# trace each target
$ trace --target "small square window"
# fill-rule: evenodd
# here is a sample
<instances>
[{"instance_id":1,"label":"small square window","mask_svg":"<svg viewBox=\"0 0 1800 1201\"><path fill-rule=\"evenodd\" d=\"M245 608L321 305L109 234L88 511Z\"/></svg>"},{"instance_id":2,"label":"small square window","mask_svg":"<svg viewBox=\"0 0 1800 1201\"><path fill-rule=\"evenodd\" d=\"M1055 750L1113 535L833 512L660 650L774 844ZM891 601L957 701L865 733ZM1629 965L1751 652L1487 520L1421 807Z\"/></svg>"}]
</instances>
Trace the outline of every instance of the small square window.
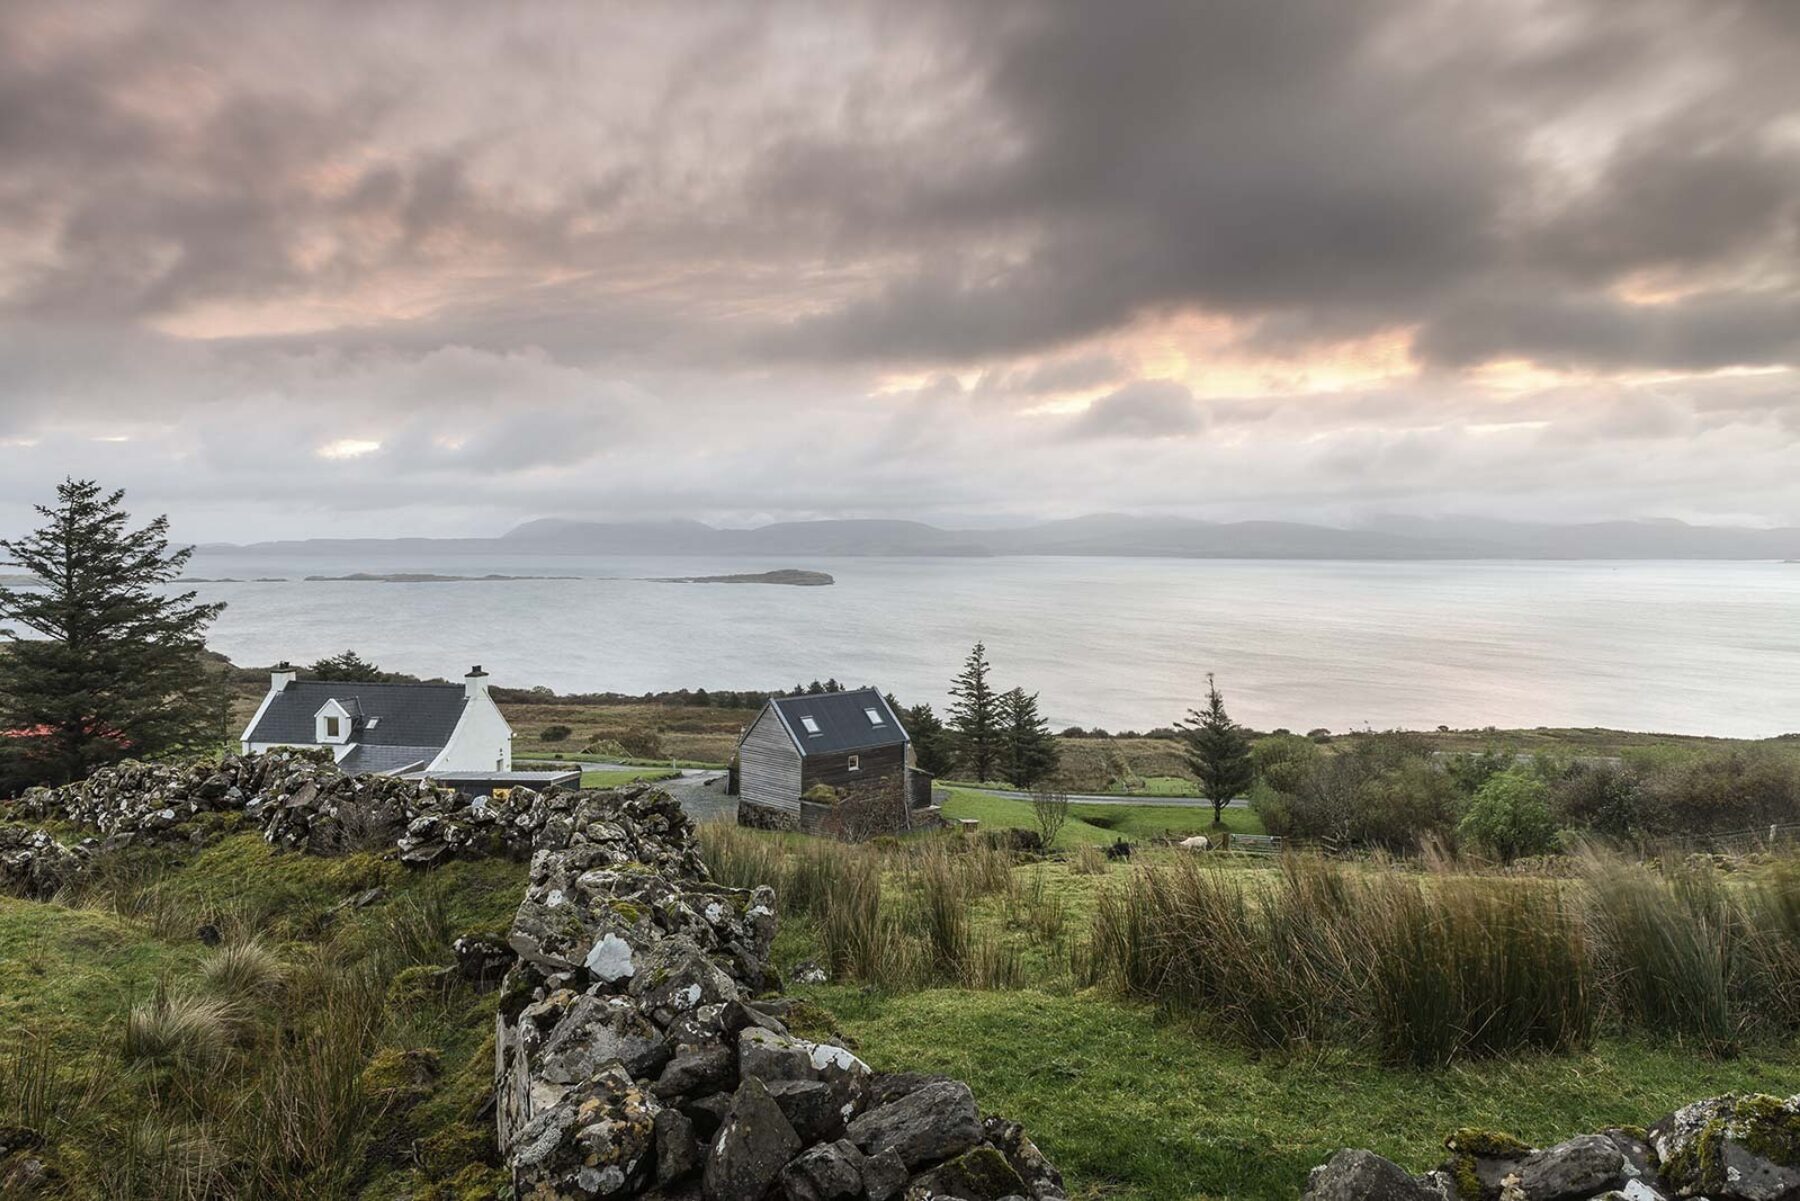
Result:
<instances>
[{"instance_id":1,"label":"small square window","mask_svg":"<svg viewBox=\"0 0 1800 1201\"><path fill-rule=\"evenodd\" d=\"M884 724L884 719L878 709L872 706L865 708L865 713L871 725L876 726L880 726Z\"/></svg>"},{"instance_id":2,"label":"small square window","mask_svg":"<svg viewBox=\"0 0 1800 1201\"><path fill-rule=\"evenodd\" d=\"M848 770L854 772L860 770L860 759L858 755L850 755L848 758Z\"/></svg>"},{"instance_id":3,"label":"small square window","mask_svg":"<svg viewBox=\"0 0 1800 1201\"><path fill-rule=\"evenodd\" d=\"M804 728L809 735L817 735L821 733L820 728L814 718L810 716L802 716L800 719Z\"/></svg>"},{"instance_id":4,"label":"small square window","mask_svg":"<svg viewBox=\"0 0 1800 1201\"><path fill-rule=\"evenodd\" d=\"M340 719L334 716L329 716L325 718L325 728L326 736L334 738L339 736L340 730Z\"/></svg>"}]
</instances>

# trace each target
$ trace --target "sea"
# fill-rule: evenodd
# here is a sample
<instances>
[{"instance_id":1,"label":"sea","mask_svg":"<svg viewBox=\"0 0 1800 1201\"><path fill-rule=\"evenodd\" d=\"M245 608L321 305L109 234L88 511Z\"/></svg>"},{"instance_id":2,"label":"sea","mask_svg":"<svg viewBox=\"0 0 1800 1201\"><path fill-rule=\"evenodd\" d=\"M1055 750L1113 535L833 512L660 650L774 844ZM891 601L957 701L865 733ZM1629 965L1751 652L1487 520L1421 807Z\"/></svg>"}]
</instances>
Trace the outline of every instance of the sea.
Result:
<instances>
[{"instance_id":1,"label":"sea","mask_svg":"<svg viewBox=\"0 0 1800 1201\"><path fill-rule=\"evenodd\" d=\"M1598 727L1753 738L1800 731L1800 565L1771 562L1518 561L1366 562L1061 557L760 559L410 553L395 559L219 550L196 554L190 576L241 581L193 583L204 599L227 602L208 642L239 664L303 663L350 648L386 669L454 679L479 662L497 685L630 694L684 688L775 690L828 677L939 705L970 646L985 643L997 685L1035 692L1052 724L1140 730L1172 723L1201 700L1212 672L1235 718L1258 729ZM757 572L782 568L829 572L832 586L662 582L667 578ZM556 577L416 583L305 580L357 572Z\"/></svg>"}]
</instances>

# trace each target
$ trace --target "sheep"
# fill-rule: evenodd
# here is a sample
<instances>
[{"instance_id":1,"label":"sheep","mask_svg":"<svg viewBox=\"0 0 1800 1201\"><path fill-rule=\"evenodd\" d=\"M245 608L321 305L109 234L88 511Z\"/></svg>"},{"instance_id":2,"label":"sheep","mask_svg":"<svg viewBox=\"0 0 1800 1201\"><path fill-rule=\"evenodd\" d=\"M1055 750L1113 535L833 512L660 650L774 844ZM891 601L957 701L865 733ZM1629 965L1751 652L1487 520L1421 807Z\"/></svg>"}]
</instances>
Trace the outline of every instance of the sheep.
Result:
<instances>
[{"instance_id":1,"label":"sheep","mask_svg":"<svg viewBox=\"0 0 1800 1201\"><path fill-rule=\"evenodd\" d=\"M1204 835L1195 835L1181 841L1178 845L1184 850L1208 852L1212 847L1211 839Z\"/></svg>"}]
</instances>

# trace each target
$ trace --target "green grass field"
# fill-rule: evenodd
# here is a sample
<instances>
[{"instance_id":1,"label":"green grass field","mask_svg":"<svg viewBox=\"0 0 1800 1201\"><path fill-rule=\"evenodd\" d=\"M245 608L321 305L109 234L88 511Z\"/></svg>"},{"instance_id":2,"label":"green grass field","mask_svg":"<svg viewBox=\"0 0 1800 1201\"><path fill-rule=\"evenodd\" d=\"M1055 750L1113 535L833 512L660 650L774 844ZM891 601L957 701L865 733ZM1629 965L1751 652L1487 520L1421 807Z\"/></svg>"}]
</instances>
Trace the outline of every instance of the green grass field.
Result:
<instances>
[{"instance_id":1,"label":"green grass field","mask_svg":"<svg viewBox=\"0 0 1800 1201\"><path fill-rule=\"evenodd\" d=\"M1209 833L1213 828L1211 807L1161 806L1150 804L1070 805L1070 818L1058 837L1058 849L1071 849L1082 844L1107 845L1122 837L1131 841ZM1036 828L1030 801L1000 797L966 789L952 788L942 811L947 819L979 818L985 828ZM1226 809L1224 816L1225 827L1235 833L1260 834L1264 830L1254 811L1246 809Z\"/></svg>"},{"instance_id":2,"label":"green grass field","mask_svg":"<svg viewBox=\"0 0 1800 1201\"><path fill-rule=\"evenodd\" d=\"M800 990L832 1011L840 1028L875 1067L942 1072L969 1081L982 1107L1021 1120L1067 1178L1071 1197L1139 1201L1232 1198L1292 1201L1302 1189L1307 1171L1342 1146L1369 1147L1418 1172L1442 1162L1441 1138L1463 1124L1505 1129L1540 1145L1611 1124L1643 1125L1689 1100L1733 1089L1790 1094L1800 1079L1800 1054L1791 1048L1727 1061L1701 1060L1680 1046L1604 1041L1589 1055L1489 1061L1429 1072L1385 1068L1350 1057L1258 1057L1213 1038L1206 1029L1158 1021L1154 1012L1087 992L933 990L902 995L872 993L850 985Z\"/></svg>"}]
</instances>

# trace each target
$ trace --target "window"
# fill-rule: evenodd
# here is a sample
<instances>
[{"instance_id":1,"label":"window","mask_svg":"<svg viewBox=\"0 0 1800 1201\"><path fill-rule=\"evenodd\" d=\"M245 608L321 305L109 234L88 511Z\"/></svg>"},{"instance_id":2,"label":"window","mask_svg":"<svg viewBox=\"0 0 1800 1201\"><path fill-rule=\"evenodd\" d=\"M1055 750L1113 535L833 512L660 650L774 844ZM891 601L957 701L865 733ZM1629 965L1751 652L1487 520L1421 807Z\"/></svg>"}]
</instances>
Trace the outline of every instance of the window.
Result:
<instances>
[{"instance_id":1,"label":"window","mask_svg":"<svg viewBox=\"0 0 1800 1201\"><path fill-rule=\"evenodd\" d=\"M821 733L820 728L814 718L810 716L802 716L800 720L804 728L809 735L817 735Z\"/></svg>"},{"instance_id":2,"label":"window","mask_svg":"<svg viewBox=\"0 0 1800 1201\"><path fill-rule=\"evenodd\" d=\"M860 770L860 761L859 756L853 754L848 757L848 770L854 772Z\"/></svg>"},{"instance_id":3,"label":"window","mask_svg":"<svg viewBox=\"0 0 1800 1201\"><path fill-rule=\"evenodd\" d=\"M876 726L880 726L884 724L884 720L879 710L872 706L865 708L865 713L871 725Z\"/></svg>"},{"instance_id":4,"label":"window","mask_svg":"<svg viewBox=\"0 0 1800 1201\"><path fill-rule=\"evenodd\" d=\"M333 716L329 716L324 719L326 736L332 738L338 737L340 733L340 718Z\"/></svg>"}]
</instances>

